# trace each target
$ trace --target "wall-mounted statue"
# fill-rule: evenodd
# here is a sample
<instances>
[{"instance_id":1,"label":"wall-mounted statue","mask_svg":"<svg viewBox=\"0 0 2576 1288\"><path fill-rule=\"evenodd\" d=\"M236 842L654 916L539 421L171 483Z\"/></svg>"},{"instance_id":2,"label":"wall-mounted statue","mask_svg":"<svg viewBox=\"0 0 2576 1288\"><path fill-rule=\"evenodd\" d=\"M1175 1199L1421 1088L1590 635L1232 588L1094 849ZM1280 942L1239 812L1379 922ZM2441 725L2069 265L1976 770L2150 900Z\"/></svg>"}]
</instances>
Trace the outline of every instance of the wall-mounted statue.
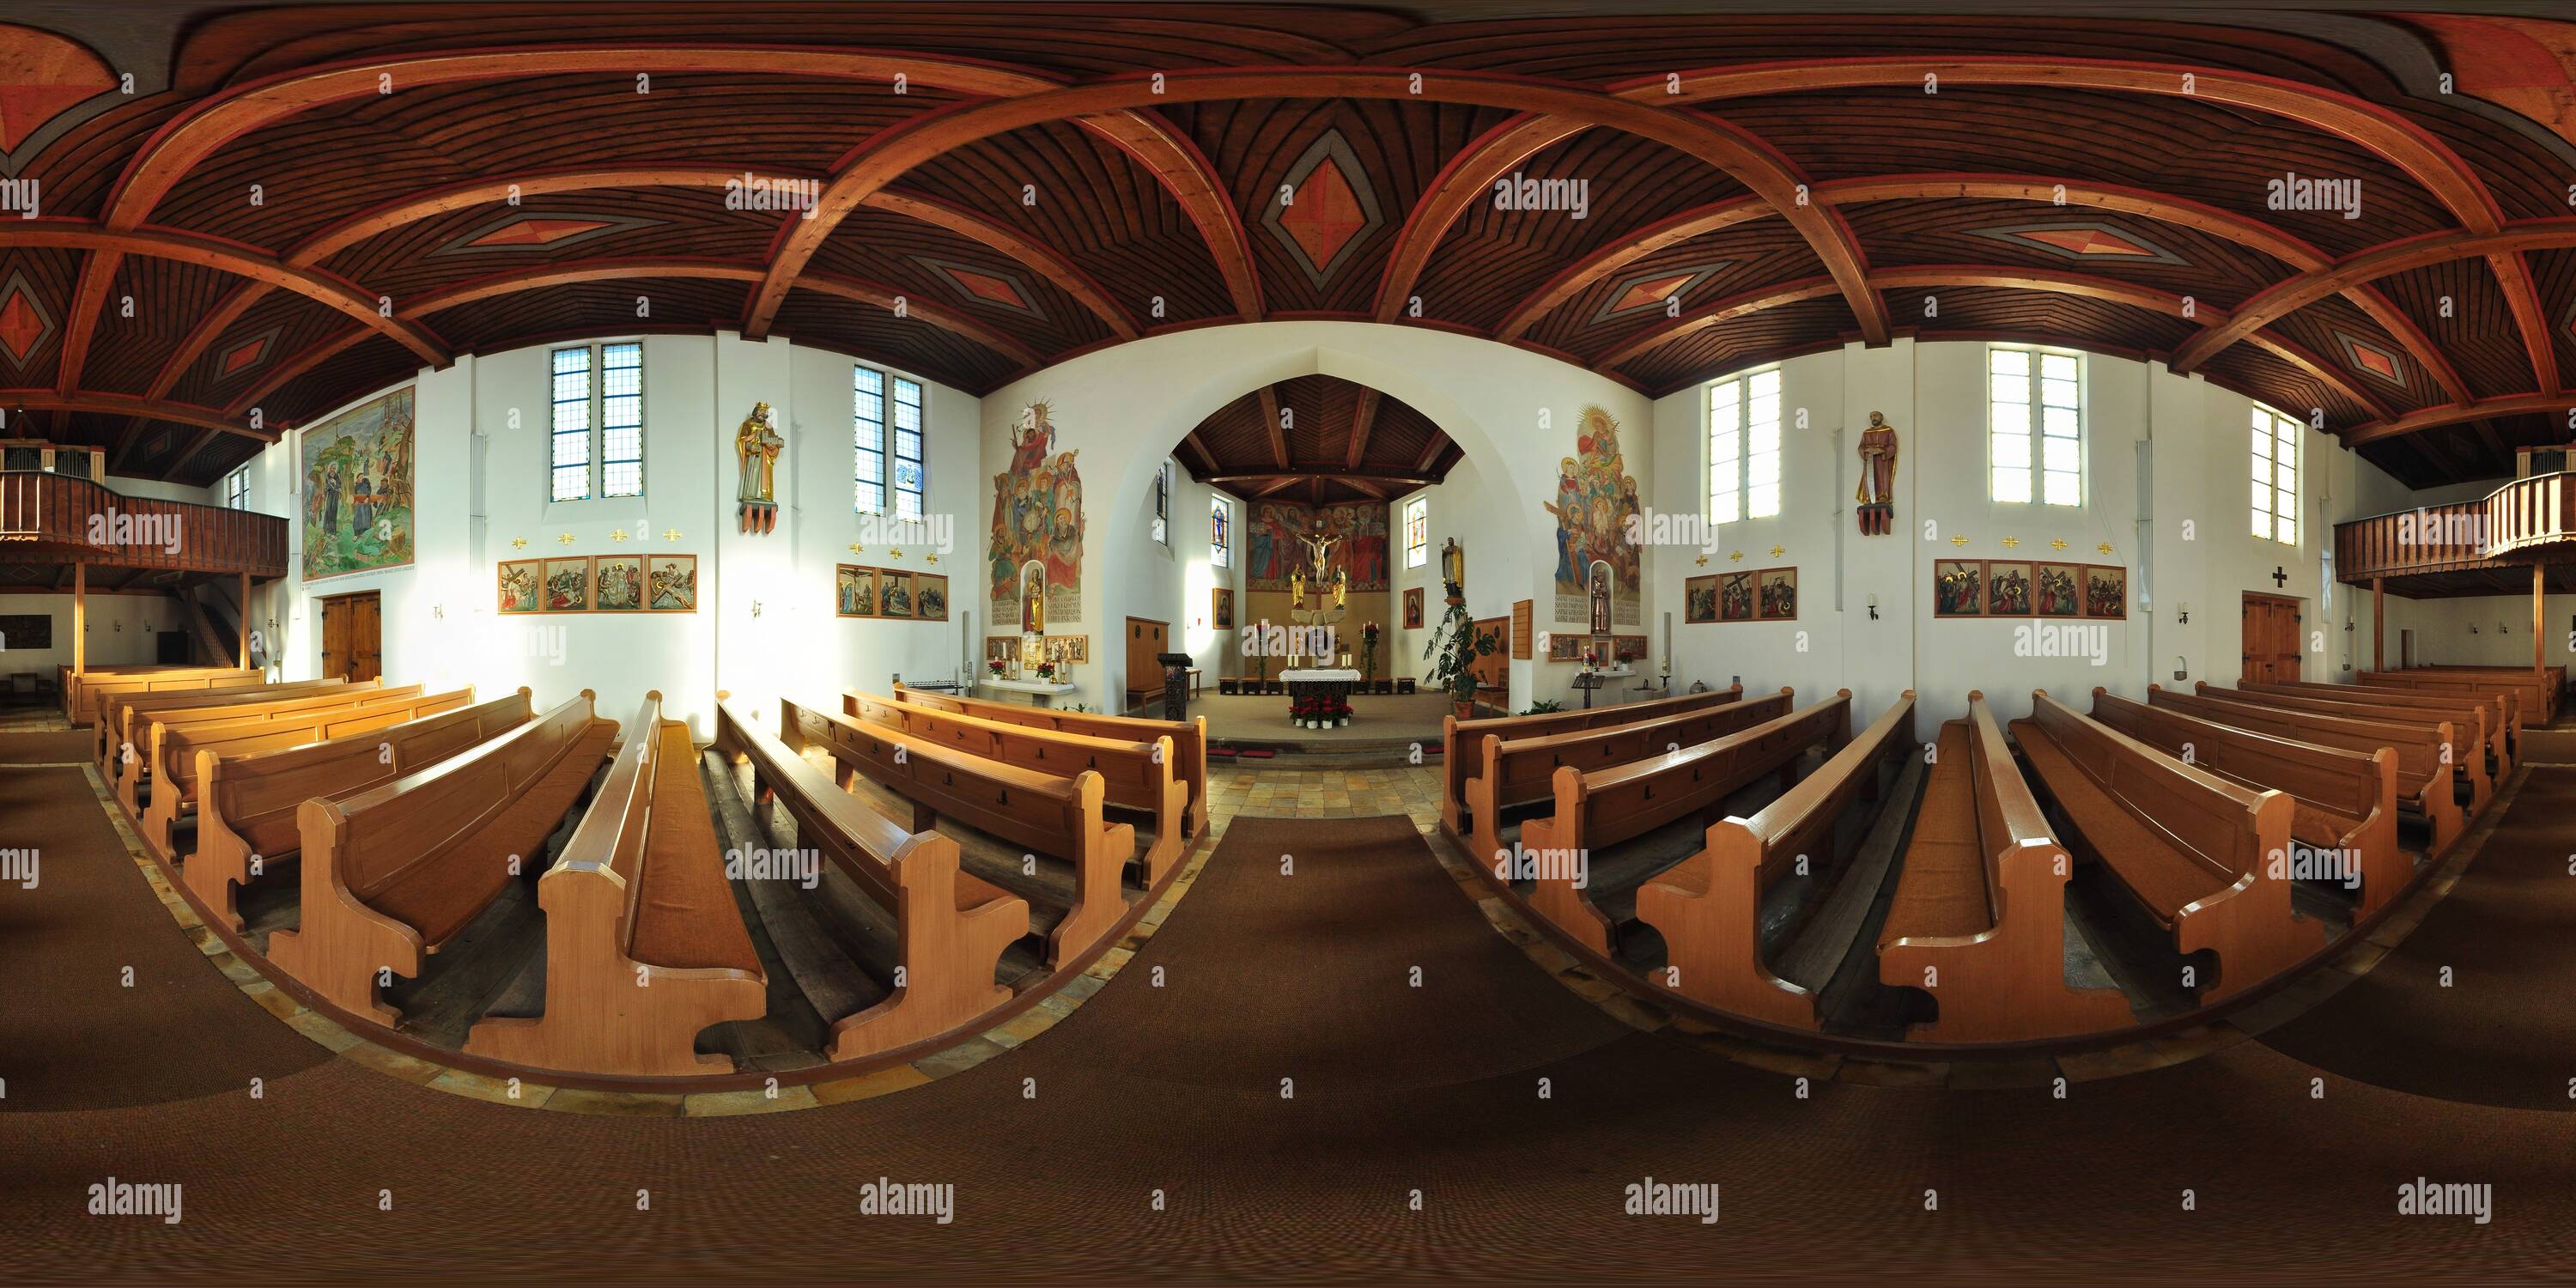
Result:
<instances>
[{"instance_id":1,"label":"wall-mounted statue","mask_svg":"<svg viewBox=\"0 0 2576 1288\"><path fill-rule=\"evenodd\" d=\"M1887 535L1892 529L1893 484L1898 453L1898 437L1893 427L1886 424L1882 413L1874 411L1870 415L1870 423L1859 438L1858 451L1862 461L1861 480L1856 492L1859 531L1864 535Z\"/></svg>"},{"instance_id":2,"label":"wall-mounted statue","mask_svg":"<svg viewBox=\"0 0 2576 1288\"><path fill-rule=\"evenodd\" d=\"M774 531L777 509L775 501L775 463L784 445L784 438L777 432L770 403L759 401L737 430L736 445L738 460L738 531L766 533Z\"/></svg>"}]
</instances>

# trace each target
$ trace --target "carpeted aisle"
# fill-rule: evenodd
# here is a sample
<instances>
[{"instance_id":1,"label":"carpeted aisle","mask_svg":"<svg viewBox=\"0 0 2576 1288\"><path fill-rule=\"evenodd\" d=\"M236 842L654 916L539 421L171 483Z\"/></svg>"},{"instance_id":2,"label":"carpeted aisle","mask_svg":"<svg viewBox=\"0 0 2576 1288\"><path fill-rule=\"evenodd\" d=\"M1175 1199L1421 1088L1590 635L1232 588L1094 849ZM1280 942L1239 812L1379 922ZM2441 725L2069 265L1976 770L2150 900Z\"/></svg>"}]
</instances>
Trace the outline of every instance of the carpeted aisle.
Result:
<instances>
[{"instance_id":1,"label":"carpeted aisle","mask_svg":"<svg viewBox=\"0 0 2576 1288\"><path fill-rule=\"evenodd\" d=\"M2324 1073L2252 1043L2154 1074L2046 1089L1979 1093L1794 1083L1609 1021L1500 940L1401 820L1237 820L1171 918L1118 977L1061 1025L978 1068L901 1093L807 1112L723 1119L628 1119L526 1111L425 1091L312 1048L251 1005L154 967L125 995L104 965L183 943L124 858L100 859L98 894L52 910L59 982L0 1000L0 1234L12 1278L230 1274L274 1281L387 1273L438 1279L691 1277L701 1279L1550 1278L1903 1274L1916 1281L2386 1276L2417 1268L2471 1276L2559 1269L2575 1214L2559 1116L2430 1101ZM185 1184L185 1221L175 1225L82 1216L86 1186L109 1177ZM2392 1188L2419 1175L2495 1186L2495 1223L2396 1216ZM1722 1221L1624 1216L1624 1186L1648 1178L1722 1185ZM956 1185L956 1221L860 1215L858 1185L877 1178ZM28 1069L35 1041L115 1048ZM50 843L79 853L100 844L65 813Z\"/></svg>"}]
</instances>

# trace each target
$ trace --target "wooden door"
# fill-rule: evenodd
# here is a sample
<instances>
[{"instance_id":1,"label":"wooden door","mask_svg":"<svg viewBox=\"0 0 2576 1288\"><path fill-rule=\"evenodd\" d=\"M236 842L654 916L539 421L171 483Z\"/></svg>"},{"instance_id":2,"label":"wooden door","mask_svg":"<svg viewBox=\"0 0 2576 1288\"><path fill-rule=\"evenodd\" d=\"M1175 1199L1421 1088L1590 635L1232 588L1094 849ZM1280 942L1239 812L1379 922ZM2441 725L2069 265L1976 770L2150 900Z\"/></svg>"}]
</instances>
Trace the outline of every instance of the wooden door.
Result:
<instances>
[{"instance_id":1,"label":"wooden door","mask_svg":"<svg viewBox=\"0 0 2576 1288\"><path fill-rule=\"evenodd\" d=\"M322 628L323 645L322 678L340 678L356 683L381 677L381 623L380 598L377 591L325 598L322 602L323 623Z\"/></svg>"},{"instance_id":2,"label":"wooden door","mask_svg":"<svg viewBox=\"0 0 2576 1288\"><path fill-rule=\"evenodd\" d=\"M2298 599L2247 592L2243 595L2242 618L2242 681L2279 684L2298 681L2301 675L2300 642L2302 618L2301 603Z\"/></svg>"}]
</instances>

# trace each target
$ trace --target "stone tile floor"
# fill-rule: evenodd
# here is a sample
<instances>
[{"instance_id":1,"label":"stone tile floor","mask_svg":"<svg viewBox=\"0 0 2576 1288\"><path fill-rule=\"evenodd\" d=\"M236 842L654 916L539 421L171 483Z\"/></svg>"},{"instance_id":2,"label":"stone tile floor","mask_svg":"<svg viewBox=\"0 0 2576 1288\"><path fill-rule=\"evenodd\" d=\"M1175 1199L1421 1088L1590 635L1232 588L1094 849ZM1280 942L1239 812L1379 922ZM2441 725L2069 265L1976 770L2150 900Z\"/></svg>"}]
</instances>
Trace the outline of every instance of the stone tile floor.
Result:
<instances>
[{"instance_id":1,"label":"stone tile floor","mask_svg":"<svg viewBox=\"0 0 2576 1288\"><path fill-rule=\"evenodd\" d=\"M1441 777L1437 765L1375 769L1298 769L1211 764L1209 791L1212 817L1221 824L1235 816L1302 818L1350 818L1395 815L1408 816L1420 830L1437 826Z\"/></svg>"}]
</instances>

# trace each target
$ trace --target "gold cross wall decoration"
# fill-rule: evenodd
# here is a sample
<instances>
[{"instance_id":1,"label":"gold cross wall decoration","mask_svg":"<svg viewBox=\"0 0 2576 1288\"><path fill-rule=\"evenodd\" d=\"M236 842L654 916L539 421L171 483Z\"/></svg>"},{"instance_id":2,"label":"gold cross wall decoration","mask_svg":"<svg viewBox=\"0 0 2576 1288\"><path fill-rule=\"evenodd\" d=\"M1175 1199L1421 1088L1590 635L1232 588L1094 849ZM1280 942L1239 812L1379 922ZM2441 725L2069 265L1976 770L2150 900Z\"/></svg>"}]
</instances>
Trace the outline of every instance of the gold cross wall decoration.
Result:
<instances>
[{"instance_id":1,"label":"gold cross wall decoration","mask_svg":"<svg viewBox=\"0 0 2576 1288\"><path fill-rule=\"evenodd\" d=\"M849 551L855 555L864 553L864 548L862 544L854 542L847 547Z\"/></svg>"},{"instance_id":2,"label":"gold cross wall decoration","mask_svg":"<svg viewBox=\"0 0 2576 1288\"><path fill-rule=\"evenodd\" d=\"M1742 561L1745 556L1741 550L1736 550L1729 555L1730 561L1737 562Z\"/></svg>"},{"instance_id":3,"label":"gold cross wall decoration","mask_svg":"<svg viewBox=\"0 0 2576 1288\"><path fill-rule=\"evenodd\" d=\"M1782 545L1775 544L1769 551L1770 556L1776 558L1785 555L1785 549Z\"/></svg>"},{"instance_id":4,"label":"gold cross wall decoration","mask_svg":"<svg viewBox=\"0 0 2576 1288\"><path fill-rule=\"evenodd\" d=\"M610 538L613 542L622 544L629 539L629 534L622 528L611 531Z\"/></svg>"},{"instance_id":5,"label":"gold cross wall decoration","mask_svg":"<svg viewBox=\"0 0 2576 1288\"><path fill-rule=\"evenodd\" d=\"M1695 562L1697 567L1705 567L1709 561L1707 554L1702 554L1697 557Z\"/></svg>"},{"instance_id":6,"label":"gold cross wall decoration","mask_svg":"<svg viewBox=\"0 0 2576 1288\"><path fill-rule=\"evenodd\" d=\"M1955 547L1963 547L1969 542L1969 538L1964 535L1954 535L1949 541Z\"/></svg>"},{"instance_id":7,"label":"gold cross wall decoration","mask_svg":"<svg viewBox=\"0 0 2576 1288\"><path fill-rule=\"evenodd\" d=\"M510 543L513 549L518 550L524 550L529 543L525 537L514 537Z\"/></svg>"},{"instance_id":8,"label":"gold cross wall decoration","mask_svg":"<svg viewBox=\"0 0 2576 1288\"><path fill-rule=\"evenodd\" d=\"M2017 547L2020 543L2019 539L2015 536L2007 535L2001 539L2000 544L2004 547L2009 550Z\"/></svg>"},{"instance_id":9,"label":"gold cross wall decoration","mask_svg":"<svg viewBox=\"0 0 2576 1288\"><path fill-rule=\"evenodd\" d=\"M2068 543L2062 539L2052 539L2050 545L2053 550L2061 552L2068 548Z\"/></svg>"},{"instance_id":10,"label":"gold cross wall decoration","mask_svg":"<svg viewBox=\"0 0 2576 1288\"><path fill-rule=\"evenodd\" d=\"M557 539L560 545L568 547L574 544L576 539L573 534L566 532L559 535Z\"/></svg>"},{"instance_id":11,"label":"gold cross wall decoration","mask_svg":"<svg viewBox=\"0 0 2576 1288\"><path fill-rule=\"evenodd\" d=\"M680 530L674 528L666 529L662 535L665 541L677 542L683 535Z\"/></svg>"},{"instance_id":12,"label":"gold cross wall decoration","mask_svg":"<svg viewBox=\"0 0 2576 1288\"><path fill-rule=\"evenodd\" d=\"M2114 552L2114 547L2106 541L2099 544L2097 547L2098 552L2105 556L2111 556Z\"/></svg>"}]
</instances>

